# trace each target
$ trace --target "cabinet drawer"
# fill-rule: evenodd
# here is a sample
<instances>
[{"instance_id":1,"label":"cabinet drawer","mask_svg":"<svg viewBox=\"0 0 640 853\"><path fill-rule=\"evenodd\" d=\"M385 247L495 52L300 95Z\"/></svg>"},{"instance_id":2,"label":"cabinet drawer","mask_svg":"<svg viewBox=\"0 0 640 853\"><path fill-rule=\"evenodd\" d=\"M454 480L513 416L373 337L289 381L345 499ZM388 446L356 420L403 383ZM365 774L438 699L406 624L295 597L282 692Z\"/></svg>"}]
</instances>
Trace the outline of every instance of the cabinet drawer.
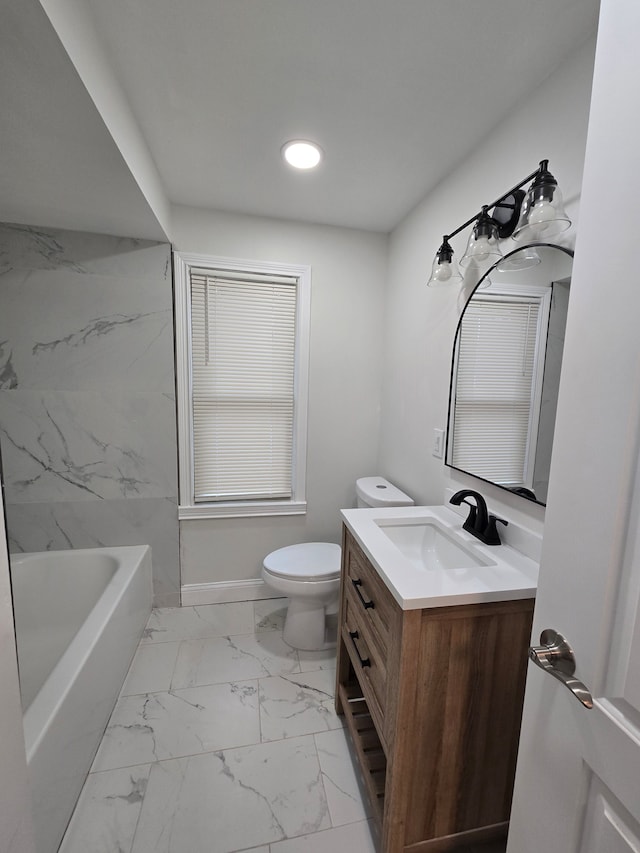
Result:
<instances>
[{"instance_id":1,"label":"cabinet drawer","mask_svg":"<svg viewBox=\"0 0 640 853\"><path fill-rule=\"evenodd\" d=\"M355 671L373 715L382 731L386 701L386 692L387 678L385 657L362 616L360 604L348 588L344 606L344 616L343 639L348 651Z\"/></svg>"},{"instance_id":2,"label":"cabinet drawer","mask_svg":"<svg viewBox=\"0 0 640 853\"><path fill-rule=\"evenodd\" d=\"M352 538L348 536L347 543L345 584L349 592L353 593L353 607L359 610L363 621L375 635L384 656L389 644L389 635L399 610L389 591L359 546Z\"/></svg>"}]
</instances>

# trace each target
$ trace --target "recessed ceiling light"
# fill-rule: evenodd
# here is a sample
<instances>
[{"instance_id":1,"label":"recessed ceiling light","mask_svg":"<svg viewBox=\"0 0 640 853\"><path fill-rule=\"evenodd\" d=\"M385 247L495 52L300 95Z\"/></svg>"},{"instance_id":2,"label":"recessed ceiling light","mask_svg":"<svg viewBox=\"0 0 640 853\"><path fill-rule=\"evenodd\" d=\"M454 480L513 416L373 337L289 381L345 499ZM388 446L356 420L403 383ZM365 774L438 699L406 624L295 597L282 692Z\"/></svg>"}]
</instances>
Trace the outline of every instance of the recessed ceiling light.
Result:
<instances>
[{"instance_id":1,"label":"recessed ceiling light","mask_svg":"<svg viewBox=\"0 0 640 853\"><path fill-rule=\"evenodd\" d=\"M298 169L305 170L315 168L320 162L322 158L322 152L318 145L309 141L303 140L293 140L286 143L282 148L282 153L286 162L293 167Z\"/></svg>"}]
</instances>

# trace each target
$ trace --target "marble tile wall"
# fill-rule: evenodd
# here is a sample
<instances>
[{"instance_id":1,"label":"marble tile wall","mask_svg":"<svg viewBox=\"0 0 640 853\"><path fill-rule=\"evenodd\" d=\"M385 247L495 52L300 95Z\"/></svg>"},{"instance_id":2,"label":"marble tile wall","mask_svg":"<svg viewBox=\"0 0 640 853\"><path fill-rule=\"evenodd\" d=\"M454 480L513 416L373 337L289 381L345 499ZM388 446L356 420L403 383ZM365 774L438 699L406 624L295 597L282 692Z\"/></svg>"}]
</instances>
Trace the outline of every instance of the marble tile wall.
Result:
<instances>
[{"instance_id":1,"label":"marble tile wall","mask_svg":"<svg viewBox=\"0 0 640 853\"><path fill-rule=\"evenodd\" d=\"M152 545L155 605L170 606L179 604L179 536L177 514L177 465L171 262L169 245L127 238L0 223L0 435L10 551L25 551L141 544Z\"/></svg>"}]
</instances>

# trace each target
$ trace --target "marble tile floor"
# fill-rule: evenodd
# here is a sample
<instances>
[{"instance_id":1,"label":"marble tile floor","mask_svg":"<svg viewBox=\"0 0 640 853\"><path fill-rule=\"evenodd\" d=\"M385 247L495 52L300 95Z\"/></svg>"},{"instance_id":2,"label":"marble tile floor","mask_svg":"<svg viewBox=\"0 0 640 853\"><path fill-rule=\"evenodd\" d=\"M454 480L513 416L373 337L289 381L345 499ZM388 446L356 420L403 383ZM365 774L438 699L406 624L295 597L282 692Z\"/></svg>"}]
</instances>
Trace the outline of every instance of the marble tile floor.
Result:
<instances>
[{"instance_id":1,"label":"marble tile floor","mask_svg":"<svg viewBox=\"0 0 640 853\"><path fill-rule=\"evenodd\" d=\"M155 610L151 616L60 849L60 853L341 853L377 853L365 804L352 763L342 722L333 709L335 653L294 651L281 640L285 600L274 600Z\"/></svg>"}]
</instances>

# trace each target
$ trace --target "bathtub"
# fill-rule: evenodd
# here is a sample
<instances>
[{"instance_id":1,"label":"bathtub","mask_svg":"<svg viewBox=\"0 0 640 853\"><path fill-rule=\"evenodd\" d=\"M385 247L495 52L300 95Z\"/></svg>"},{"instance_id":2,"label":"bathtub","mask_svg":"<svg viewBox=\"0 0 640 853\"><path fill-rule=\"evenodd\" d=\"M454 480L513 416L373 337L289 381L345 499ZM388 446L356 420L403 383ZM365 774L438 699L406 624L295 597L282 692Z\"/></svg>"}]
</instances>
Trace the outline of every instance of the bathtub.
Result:
<instances>
[{"instance_id":1,"label":"bathtub","mask_svg":"<svg viewBox=\"0 0 640 853\"><path fill-rule=\"evenodd\" d=\"M37 853L56 853L107 724L150 612L152 599L151 552L148 545L11 555L11 573L27 759L33 798Z\"/></svg>"}]
</instances>

